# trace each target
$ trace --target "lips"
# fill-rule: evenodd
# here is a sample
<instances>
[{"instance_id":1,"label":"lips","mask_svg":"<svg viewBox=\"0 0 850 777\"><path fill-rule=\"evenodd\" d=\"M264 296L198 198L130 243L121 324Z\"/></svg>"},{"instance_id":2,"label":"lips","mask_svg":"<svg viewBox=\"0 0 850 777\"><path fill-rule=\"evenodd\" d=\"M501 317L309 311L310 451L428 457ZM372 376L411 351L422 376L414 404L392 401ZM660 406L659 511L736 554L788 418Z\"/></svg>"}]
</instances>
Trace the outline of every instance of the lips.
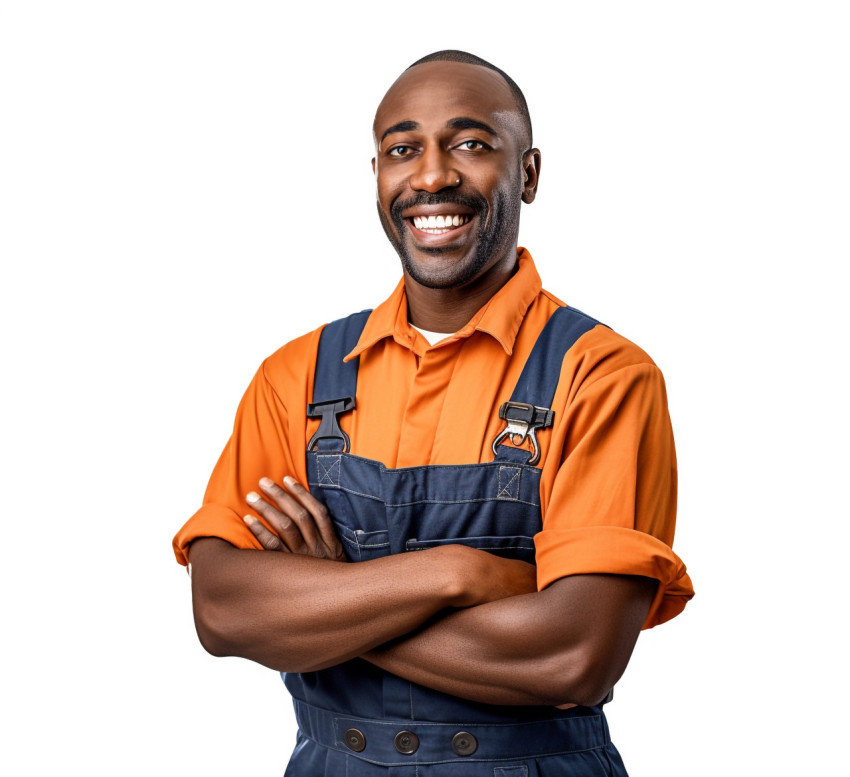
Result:
<instances>
[{"instance_id":1,"label":"lips","mask_svg":"<svg viewBox=\"0 0 850 777\"><path fill-rule=\"evenodd\" d=\"M405 201L397 201L391 205L391 214L400 233L407 228L415 241L421 245L433 248L448 246L469 231L471 223L488 213L488 204L483 197L466 195L459 192L437 194L422 192L417 196Z\"/></svg>"}]
</instances>

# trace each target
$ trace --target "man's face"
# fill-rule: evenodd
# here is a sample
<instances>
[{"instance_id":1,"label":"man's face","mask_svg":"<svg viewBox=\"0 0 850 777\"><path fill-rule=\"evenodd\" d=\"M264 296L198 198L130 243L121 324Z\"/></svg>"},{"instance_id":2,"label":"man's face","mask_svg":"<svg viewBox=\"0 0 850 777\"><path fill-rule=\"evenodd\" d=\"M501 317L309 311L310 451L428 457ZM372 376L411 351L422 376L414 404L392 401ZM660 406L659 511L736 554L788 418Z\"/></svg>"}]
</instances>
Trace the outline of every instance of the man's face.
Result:
<instances>
[{"instance_id":1,"label":"man's face","mask_svg":"<svg viewBox=\"0 0 850 777\"><path fill-rule=\"evenodd\" d=\"M499 263L515 261L521 200L532 201L536 189L539 152L529 150L530 141L509 87L498 73L480 66L448 62L431 62L409 69L392 86L378 108L374 124L376 153L373 165L377 180L377 204L382 226L401 259L406 274L421 285L432 288L459 288L477 279ZM529 182L529 158L533 164Z\"/></svg>"}]
</instances>

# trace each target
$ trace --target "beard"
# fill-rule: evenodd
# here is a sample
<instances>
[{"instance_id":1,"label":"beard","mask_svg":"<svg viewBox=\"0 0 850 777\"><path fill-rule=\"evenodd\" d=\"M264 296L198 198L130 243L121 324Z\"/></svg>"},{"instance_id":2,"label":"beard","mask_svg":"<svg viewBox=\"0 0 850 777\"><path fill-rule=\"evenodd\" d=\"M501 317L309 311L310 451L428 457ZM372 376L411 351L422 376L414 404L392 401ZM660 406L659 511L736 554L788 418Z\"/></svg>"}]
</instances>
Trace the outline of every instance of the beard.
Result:
<instances>
[{"instance_id":1,"label":"beard","mask_svg":"<svg viewBox=\"0 0 850 777\"><path fill-rule=\"evenodd\" d=\"M474 280L495 255L513 248L518 232L521 202L520 194L501 190L494 194L491 210L483 196L476 194L469 195L458 192L430 193L424 192L405 200L396 200L391 205L389 219L378 202L378 213L384 231L400 258L405 272L415 281L424 287L436 289L460 288ZM415 259L406 242L409 238L409 226L401 214L407 209L425 205L458 205L470 209L477 220L478 228L472 251L456 262L438 268ZM448 246L442 247L417 247L416 251L438 258L455 250Z\"/></svg>"}]
</instances>

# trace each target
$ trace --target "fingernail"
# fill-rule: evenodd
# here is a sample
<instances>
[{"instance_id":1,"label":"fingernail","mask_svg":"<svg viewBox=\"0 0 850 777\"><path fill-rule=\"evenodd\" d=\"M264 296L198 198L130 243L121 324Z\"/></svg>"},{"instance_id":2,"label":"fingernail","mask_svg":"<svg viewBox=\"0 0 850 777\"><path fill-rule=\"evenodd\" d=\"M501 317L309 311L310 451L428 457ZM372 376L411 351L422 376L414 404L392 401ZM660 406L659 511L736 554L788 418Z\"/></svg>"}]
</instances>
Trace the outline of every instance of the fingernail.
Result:
<instances>
[{"instance_id":1,"label":"fingernail","mask_svg":"<svg viewBox=\"0 0 850 777\"><path fill-rule=\"evenodd\" d=\"M260 500L262 498L257 493L252 491L247 494L246 499L249 503L254 503Z\"/></svg>"},{"instance_id":2,"label":"fingernail","mask_svg":"<svg viewBox=\"0 0 850 777\"><path fill-rule=\"evenodd\" d=\"M292 487L293 485L297 485L297 481L294 477L290 476L286 476L285 478L284 476L284 484L288 487Z\"/></svg>"},{"instance_id":3,"label":"fingernail","mask_svg":"<svg viewBox=\"0 0 850 777\"><path fill-rule=\"evenodd\" d=\"M243 521L249 526L256 522L255 518L251 516L243 516Z\"/></svg>"},{"instance_id":4,"label":"fingernail","mask_svg":"<svg viewBox=\"0 0 850 777\"><path fill-rule=\"evenodd\" d=\"M264 488L268 488L274 485L273 481L267 477L262 477L259 482L260 486Z\"/></svg>"}]
</instances>

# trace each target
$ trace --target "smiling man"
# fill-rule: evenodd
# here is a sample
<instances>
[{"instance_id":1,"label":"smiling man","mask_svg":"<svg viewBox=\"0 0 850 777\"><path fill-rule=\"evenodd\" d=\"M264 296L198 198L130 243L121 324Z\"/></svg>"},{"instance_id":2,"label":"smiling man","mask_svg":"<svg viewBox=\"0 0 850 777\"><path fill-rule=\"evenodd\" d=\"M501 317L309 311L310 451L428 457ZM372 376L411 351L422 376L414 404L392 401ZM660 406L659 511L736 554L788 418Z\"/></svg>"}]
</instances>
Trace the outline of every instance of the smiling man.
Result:
<instances>
[{"instance_id":1,"label":"smiling man","mask_svg":"<svg viewBox=\"0 0 850 777\"><path fill-rule=\"evenodd\" d=\"M200 640L212 654L246 657L282 672L293 698L300 733L286 775L375 775L506 777L626 774L609 736L602 707L628 662L639 632L678 615L693 592L684 566L671 549L675 519L675 457L662 376L640 348L544 291L530 255L516 246L521 205L535 199L541 166L524 97L508 75L470 54L448 50L425 57L399 76L379 105L374 124L378 214L401 259L404 279L376 310L343 318L285 345L262 364L240 405L231 438L214 471L202 507L178 533L173 546L180 563L192 562L195 618Z\"/></svg>"}]
</instances>

